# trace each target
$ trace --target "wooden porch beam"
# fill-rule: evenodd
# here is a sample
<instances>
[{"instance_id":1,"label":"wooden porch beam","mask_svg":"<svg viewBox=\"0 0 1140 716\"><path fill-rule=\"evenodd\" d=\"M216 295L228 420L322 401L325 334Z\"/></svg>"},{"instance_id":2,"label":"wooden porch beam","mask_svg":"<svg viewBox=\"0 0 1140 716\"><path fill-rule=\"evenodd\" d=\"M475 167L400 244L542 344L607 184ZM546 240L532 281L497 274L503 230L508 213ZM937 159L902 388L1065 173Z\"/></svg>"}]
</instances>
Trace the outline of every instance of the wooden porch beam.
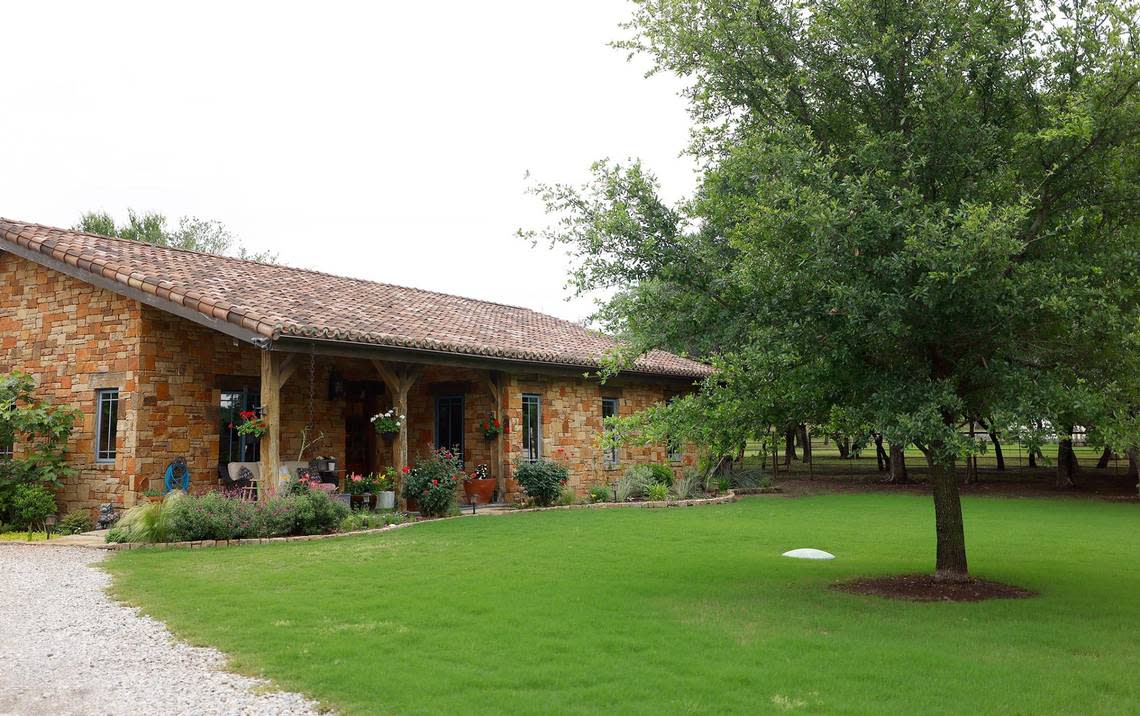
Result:
<instances>
[{"instance_id":1,"label":"wooden porch beam","mask_svg":"<svg viewBox=\"0 0 1140 716\"><path fill-rule=\"evenodd\" d=\"M284 386L295 372L298 367L298 362L296 359L298 354L294 353L285 353L280 367L279 386Z\"/></svg>"}]
</instances>

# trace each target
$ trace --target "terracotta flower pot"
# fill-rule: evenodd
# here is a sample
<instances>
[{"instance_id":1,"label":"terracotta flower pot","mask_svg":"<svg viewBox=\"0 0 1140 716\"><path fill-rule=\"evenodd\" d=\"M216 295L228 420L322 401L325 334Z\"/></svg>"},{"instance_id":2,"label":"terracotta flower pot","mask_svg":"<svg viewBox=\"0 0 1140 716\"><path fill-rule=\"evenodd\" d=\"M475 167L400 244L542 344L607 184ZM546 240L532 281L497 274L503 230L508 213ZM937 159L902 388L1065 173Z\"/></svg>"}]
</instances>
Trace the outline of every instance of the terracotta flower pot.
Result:
<instances>
[{"instance_id":1,"label":"terracotta flower pot","mask_svg":"<svg viewBox=\"0 0 1140 716\"><path fill-rule=\"evenodd\" d=\"M473 498L477 498L477 503L485 505L491 503L496 483L495 479L470 479L463 482L463 488L468 504L473 504Z\"/></svg>"}]
</instances>

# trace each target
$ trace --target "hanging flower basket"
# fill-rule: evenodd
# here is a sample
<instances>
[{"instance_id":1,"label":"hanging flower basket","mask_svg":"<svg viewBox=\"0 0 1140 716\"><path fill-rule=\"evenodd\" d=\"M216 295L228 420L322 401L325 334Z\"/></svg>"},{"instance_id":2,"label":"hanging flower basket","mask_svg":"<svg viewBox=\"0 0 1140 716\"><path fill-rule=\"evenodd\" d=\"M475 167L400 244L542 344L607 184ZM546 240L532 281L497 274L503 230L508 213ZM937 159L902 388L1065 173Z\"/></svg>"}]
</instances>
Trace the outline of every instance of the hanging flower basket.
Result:
<instances>
[{"instance_id":1,"label":"hanging flower basket","mask_svg":"<svg viewBox=\"0 0 1140 716\"><path fill-rule=\"evenodd\" d=\"M390 409L371 418L372 425L377 433L386 439L391 439L398 435L405 419L404 415L397 415L395 409Z\"/></svg>"},{"instance_id":2,"label":"hanging flower basket","mask_svg":"<svg viewBox=\"0 0 1140 716\"><path fill-rule=\"evenodd\" d=\"M253 411L243 411L238 414L241 421L236 428L236 432L243 437L249 437L256 440L260 440L268 431L268 424L264 417L260 417Z\"/></svg>"},{"instance_id":3,"label":"hanging flower basket","mask_svg":"<svg viewBox=\"0 0 1140 716\"><path fill-rule=\"evenodd\" d=\"M489 416L480 423L480 427L486 440L491 441L496 440L503 432L502 422L492 415L487 415Z\"/></svg>"}]
</instances>

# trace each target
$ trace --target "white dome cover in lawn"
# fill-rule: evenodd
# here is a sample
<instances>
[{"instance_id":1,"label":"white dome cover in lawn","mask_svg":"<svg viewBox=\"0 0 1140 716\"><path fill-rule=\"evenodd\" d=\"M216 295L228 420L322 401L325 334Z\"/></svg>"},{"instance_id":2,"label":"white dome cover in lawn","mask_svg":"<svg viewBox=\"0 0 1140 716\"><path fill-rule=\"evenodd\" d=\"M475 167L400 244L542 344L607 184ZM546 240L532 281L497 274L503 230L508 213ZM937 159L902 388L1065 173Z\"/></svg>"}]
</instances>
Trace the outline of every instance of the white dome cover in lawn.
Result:
<instances>
[{"instance_id":1,"label":"white dome cover in lawn","mask_svg":"<svg viewBox=\"0 0 1140 716\"><path fill-rule=\"evenodd\" d=\"M828 552L812 548L801 548L785 552L781 556L800 559L827 560L835 559L835 555Z\"/></svg>"}]
</instances>

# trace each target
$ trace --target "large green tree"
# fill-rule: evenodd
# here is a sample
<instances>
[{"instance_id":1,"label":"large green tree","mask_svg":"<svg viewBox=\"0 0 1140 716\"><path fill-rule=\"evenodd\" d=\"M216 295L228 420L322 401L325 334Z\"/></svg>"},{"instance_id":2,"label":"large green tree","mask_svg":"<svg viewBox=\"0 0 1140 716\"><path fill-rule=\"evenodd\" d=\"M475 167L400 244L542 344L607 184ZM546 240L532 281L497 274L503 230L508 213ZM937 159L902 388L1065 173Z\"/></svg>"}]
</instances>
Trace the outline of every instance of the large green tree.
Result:
<instances>
[{"instance_id":1,"label":"large green tree","mask_svg":"<svg viewBox=\"0 0 1140 716\"><path fill-rule=\"evenodd\" d=\"M79 222L74 228L81 231L122 238L158 245L238 258L267 263L276 263L278 259L277 253L269 251L251 252L219 221L186 216L180 218L176 227L169 227L166 216L153 212L138 213L129 209L126 223L118 224L112 216L105 212L88 212L82 215Z\"/></svg>"},{"instance_id":2,"label":"large green tree","mask_svg":"<svg viewBox=\"0 0 1140 716\"><path fill-rule=\"evenodd\" d=\"M916 443L927 456L934 499L938 576L955 580L968 574L956 462L975 448L957 426L998 413L1023 424L1097 424L1120 445L1136 445L1140 333L1137 280L1140 269L1140 126L1135 2L1040 3L992 0L955 3L933 0L641 0L619 45L686 79L694 129L690 152L699 162L701 179L695 195L674 205L661 199L653 173L638 163L599 162L585 186L539 185L536 190L557 222L532 235L570 248L576 288L614 291L597 318L629 342L615 367L640 350L661 346L709 358L720 369L699 394L628 420L622 431L649 439L681 434L724 443L763 426L842 413L881 430L890 443Z\"/></svg>"}]
</instances>

